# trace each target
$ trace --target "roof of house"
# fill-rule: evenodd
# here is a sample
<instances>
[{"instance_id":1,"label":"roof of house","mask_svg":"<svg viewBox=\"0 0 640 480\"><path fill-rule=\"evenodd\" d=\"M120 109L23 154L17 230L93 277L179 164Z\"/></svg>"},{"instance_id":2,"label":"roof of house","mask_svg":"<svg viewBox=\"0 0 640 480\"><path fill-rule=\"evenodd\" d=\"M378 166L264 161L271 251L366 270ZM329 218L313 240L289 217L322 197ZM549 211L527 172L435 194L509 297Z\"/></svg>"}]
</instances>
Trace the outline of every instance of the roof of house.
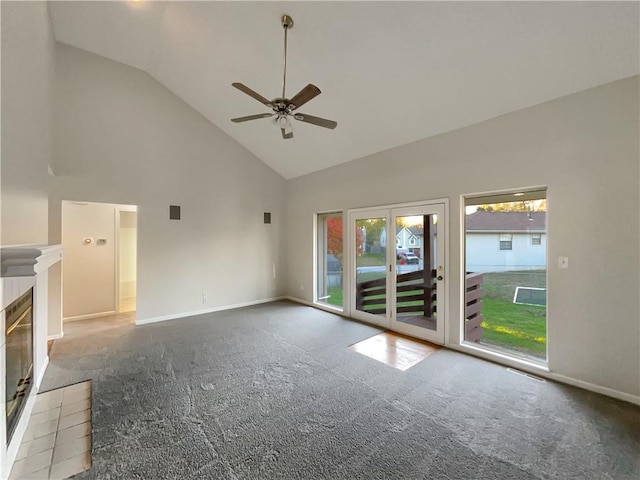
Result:
<instances>
[{"instance_id":1,"label":"roof of house","mask_svg":"<svg viewBox=\"0 0 640 480\"><path fill-rule=\"evenodd\" d=\"M399 234L402 230L406 228L412 235L420 236L423 235L423 229L420 227L413 227L397 226L396 229L396 234Z\"/></svg>"},{"instance_id":2,"label":"roof of house","mask_svg":"<svg viewBox=\"0 0 640 480\"><path fill-rule=\"evenodd\" d=\"M473 213L466 215L466 231L498 231L513 232L542 231L546 231L546 212L507 212L501 211L497 212L489 211L477 211Z\"/></svg>"}]
</instances>

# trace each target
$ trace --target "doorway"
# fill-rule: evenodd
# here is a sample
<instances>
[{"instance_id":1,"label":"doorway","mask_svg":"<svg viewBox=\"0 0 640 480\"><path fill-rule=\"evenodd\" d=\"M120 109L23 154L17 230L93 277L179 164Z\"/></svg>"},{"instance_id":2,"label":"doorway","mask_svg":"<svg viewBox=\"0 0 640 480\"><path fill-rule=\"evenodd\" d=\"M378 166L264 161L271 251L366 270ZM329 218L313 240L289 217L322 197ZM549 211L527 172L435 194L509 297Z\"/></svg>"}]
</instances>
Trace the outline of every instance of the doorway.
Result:
<instances>
[{"instance_id":1,"label":"doorway","mask_svg":"<svg viewBox=\"0 0 640 480\"><path fill-rule=\"evenodd\" d=\"M128 320L134 321L136 307L137 235L137 207L130 205L64 201L62 205L62 242L64 253L64 260L62 269L63 303L63 322L93 318L126 315Z\"/></svg>"},{"instance_id":2,"label":"doorway","mask_svg":"<svg viewBox=\"0 0 640 480\"><path fill-rule=\"evenodd\" d=\"M133 210L118 209L119 221L119 226L118 230L119 240L119 252L118 256L119 272L118 278L119 286L119 293L118 297L119 307L119 313L136 311L136 285L137 279L136 275L137 255L137 211Z\"/></svg>"},{"instance_id":3,"label":"doorway","mask_svg":"<svg viewBox=\"0 0 640 480\"><path fill-rule=\"evenodd\" d=\"M351 255L350 312L352 317L381 327L440 344L444 344L445 334L445 272L446 258L445 241L446 233L445 218L446 202L402 205L378 209L360 209L349 212L350 237L349 242Z\"/></svg>"}]
</instances>

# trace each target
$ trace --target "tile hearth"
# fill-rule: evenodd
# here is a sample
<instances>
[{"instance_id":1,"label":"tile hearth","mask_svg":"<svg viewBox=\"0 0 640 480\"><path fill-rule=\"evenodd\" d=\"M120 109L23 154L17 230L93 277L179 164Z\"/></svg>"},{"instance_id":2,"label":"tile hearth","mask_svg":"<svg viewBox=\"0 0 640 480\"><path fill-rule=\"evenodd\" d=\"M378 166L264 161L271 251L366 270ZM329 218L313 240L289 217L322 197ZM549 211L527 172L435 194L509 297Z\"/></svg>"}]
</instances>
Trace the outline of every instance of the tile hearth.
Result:
<instances>
[{"instance_id":1,"label":"tile hearth","mask_svg":"<svg viewBox=\"0 0 640 480\"><path fill-rule=\"evenodd\" d=\"M27 428L9 479L66 479L91 467L91 382L87 381L38 394Z\"/></svg>"}]
</instances>

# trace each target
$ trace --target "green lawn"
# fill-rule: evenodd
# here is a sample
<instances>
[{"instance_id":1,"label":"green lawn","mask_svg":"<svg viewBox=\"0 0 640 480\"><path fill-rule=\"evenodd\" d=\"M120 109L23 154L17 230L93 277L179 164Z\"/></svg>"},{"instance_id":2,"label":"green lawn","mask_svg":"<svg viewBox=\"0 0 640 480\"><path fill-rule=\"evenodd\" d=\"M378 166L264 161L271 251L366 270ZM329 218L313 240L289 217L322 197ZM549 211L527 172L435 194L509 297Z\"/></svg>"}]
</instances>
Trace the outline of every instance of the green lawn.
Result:
<instances>
[{"instance_id":1,"label":"green lawn","mask_svg":"<svg viewBox=\"0 0 640 480\"><path fill-rule=\"evenodd\" d=\"M328 304L343 307L343 287L330 287L326 290L329 297L326 301Z\"/></svg>"},{"instance_id":2,"label":"green lawn","mask_svg":"<svg viewBox=\"0 0 640 480\"><path fill-rule=\"evenodd\" d=\"M482 324L483 330L482 343L545 359L546 355L546 307L512 304L513 296L516 286L545 287L546 283L546 272L533 271L535 272L520 272L486 273L484 278L483 287L485 293L482 312L484 319ZM331 287L328 291L327 303L338 306L343 306L343 294L342 287ZM369 272L358 275L358 281L361 282L383 277L384 272Z\"/></svg>"},{"instance_id":3,"label":"green lawn","mask_svg":"<svg viewBox=\"0 0 640 480\"><path fill-rule=\"evenodd\" d=\"M485 292L485 298L499 299L512 301L516 286L538 287L546 287L546 272L542 271L518 271L516 272L505 272L485 273L482 287Z\"/></svg>"},{"instance_id":4,"label":"green lawn","mask_svg":"<svg viewBox=\"0 0 640 480\"><path fill-rule=\"evenodd\" d=\"M522 286L542 288L546 286L546 271L515 271L506 272L485 273L482 287L485 293L482 312L483 318L483 335L480 343L488 344L541 358L546 358L546 307L540 306L519 305L512 303L515 290L517 286Z\"/></svg>"},{"instance_id":5,"label":"green lawn","mask_svg":"<svg viewBox=\"0 0 640 480\"><path fill-rule=\"evenodd\" d=\"M484 298L483 303L482 314L484 318L482 324L483 332L481 343L491 344L498 347L512 350L545 359L546 353L546 307L513 304L510 300Z\"/></svg>"}]
</instances>

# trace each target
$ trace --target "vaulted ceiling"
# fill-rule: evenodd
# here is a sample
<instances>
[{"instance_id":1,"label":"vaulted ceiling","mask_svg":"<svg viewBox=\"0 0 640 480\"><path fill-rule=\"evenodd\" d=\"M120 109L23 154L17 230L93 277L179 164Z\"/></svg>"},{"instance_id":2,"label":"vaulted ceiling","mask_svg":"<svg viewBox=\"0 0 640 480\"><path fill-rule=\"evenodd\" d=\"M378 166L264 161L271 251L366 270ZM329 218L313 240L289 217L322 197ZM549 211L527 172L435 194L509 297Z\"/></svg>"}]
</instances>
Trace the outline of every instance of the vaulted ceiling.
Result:
<instances>
[{"instance_id":1,"label":"vaulted ceiling","mask_svg":"<svg viewBox=\"0 0 640 480\"><path fill-rule=\"evenodd\" d=\"M50 2L50 11L56 40L146 71L285 178L291 178L462 127L572 93L639 73L639 3L633 2L209 2ZM294 140L283 140L276 126L268 118L235 125L230 118L270 111L265 106L230 86L232 82L241 82L270 99L280 96L282 76L283 34L280 18L286 12L296 23L289 33L287 94L289 98L308 83L316 84L323 93L299 110L338 121L338 128L330 130L294 121Z\"/></svg>"}]
</instances>

